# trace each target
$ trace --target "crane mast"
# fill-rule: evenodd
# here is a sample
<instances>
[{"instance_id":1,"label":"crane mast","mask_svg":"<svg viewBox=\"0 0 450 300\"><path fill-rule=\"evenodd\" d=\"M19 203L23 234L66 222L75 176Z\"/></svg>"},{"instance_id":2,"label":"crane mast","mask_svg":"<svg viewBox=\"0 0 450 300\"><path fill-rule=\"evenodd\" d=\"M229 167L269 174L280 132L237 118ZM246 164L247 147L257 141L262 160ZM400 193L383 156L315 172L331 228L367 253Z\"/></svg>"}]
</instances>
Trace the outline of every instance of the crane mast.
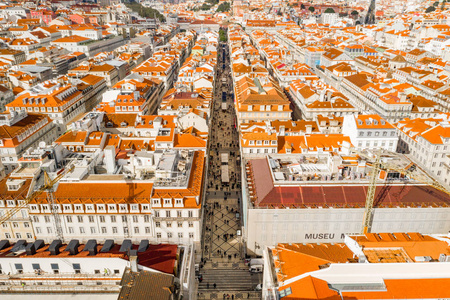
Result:
<instances>
[{"instance_id":1,"label":"crane mast","mask_svg":"<svg viewBox=\"0 0 450 300\"><path fill-rule=\"evenodd\" d=\"M6 222L22 209L27 208L30 202L37 198L42 192L47 192L47 200L50 206L54 221L54 225L55 231L57 238L63 240L63 232L61 223L61 219L54 199L53 190L56 183L68 173L74 169L74 165L67 167L61 172L52 180L46 171L44 171L44 184L37 190L32 192L30 196L26 197L23 203L11 209L4 215L0 219L0 225Z\"/></svg>"},{"instance_id":2,"label":"crane mast","mask_svg":"<svg viewBox=\"0 0 450 300\"><path fill-rule=\"evenodd\" d=\"M377 155L375 163L372 166L372 168L370 176L370 182L366 198L365 207L363 226L361 232L363 234L367 233L370 231L371 227L371 223L373 210L373 206L375 197L376 187L376 181L379 169L380 169L380 157L381 156Z\"/></svg>"},{"instance_id":3,"label":"crane mast","mask_svg":"<svg viewBox=\"0 0 450 300\"><path fill-rule=\"evenodd\" d=\"M380 152L375 154L375 160L372 164L372 169L370 173L369 184L367 193L366 197L364 217L362 227L361 233L364 234L370 232L372 226L373 212L373 208L375 199L376 187L377 179L379 171L383 170L387 172L391 171L395 171L408 176L413 179L419 182L433 187L445 193L450 195L450 191L437 181L426 174L426 172L422 170L422 173L417 172L413 172L419 168L415 164L407 170L399 168L400 167L381 162L382 153ZM367 159L368 157L367 155L359 151L353 150L358 155Z\"/></svg>"},{"instance_id":4,"label":"crane mast","mask_svg":"<svg viewBox=\"0 0 450 300\"><path fill-rule=\"evenodd\" d=\"M53 223L55 231L56 237L56 238L61 240L62 242L63 240L63 232L61 223L61 219L58 211L58 207L55 202L54 199L53 191L53 187L56 182L53 184L47 172L44 172L45 185L49 188L46 190L47 194L47 199L49 206L50 204L51 211L53 218L54 223Z\"/></svg>"}]
</instances>

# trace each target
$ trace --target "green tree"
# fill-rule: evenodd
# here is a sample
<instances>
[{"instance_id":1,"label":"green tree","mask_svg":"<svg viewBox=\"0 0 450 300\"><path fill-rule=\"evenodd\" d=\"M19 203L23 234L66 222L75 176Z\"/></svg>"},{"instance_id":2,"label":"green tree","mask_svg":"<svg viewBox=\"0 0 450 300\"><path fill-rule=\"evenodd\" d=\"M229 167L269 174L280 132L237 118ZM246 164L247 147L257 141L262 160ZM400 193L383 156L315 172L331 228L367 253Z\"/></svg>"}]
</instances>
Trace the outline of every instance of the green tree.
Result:
<instances>
[{"instance_id":1,"label":"green tree","mask_svg":"<svg viewBox=\"0 0 450 300\"><path fill-rule=\"evenodd\" d=\"M307 9L312 13L314 13L315 9L313 6L311 6Z\"/></svg>"},{"instance_id":2,"label":"green tree","mask_svg":"<svg viewBox=\"0 0 450 300\"><path fill-rule=\"evenodd\" d=\"M230 9L230 3L228 2L224 2L220 4L217 9L216 12L228 12Z\"/></svg>"},{"instance_id":3,"label":"green tree","mask_svg":"<svg viewBox=\"0 0 450 300\"><path fill-rule=\"evenodd\" d=\"M327 8L324 13L335 13L334 9L332 8Z\"/></svg>"},{"instance_id":4,"label":"green tree","mask_svg":"<svg viewBox=\"0 0 450 300\"><path fill-rule=\"evenodd\" d=\"M156 18L160 20L161 22L165 22L165 17L158 11L152 8L143 7L142 5L138 3L133 0L125 4L128 8L137 13L142 17L145 18Z\"/></svg>"},{"instance_id":5,"label":"green tree","mask_svg":"<svg viewBox=\"0 0 450 300\"><path fill-rule=\"evenodd\" d=\"M429 13L434 11L437 9L433 6L429 6L425 11L427 13Z\"/></svg>"},{"instance_id":6,"label":"green tree","mask_svg":"<svg viewBox=\"0 0 450 300\"><path fill-rule=\"evenodd\" d=\"M219 31L219 41L222 42L226 42L227 40L227 36L225 30L223 30L222 27Z\"/></svg>"},{"instance_id":7,"label":"green tree","mask_svg":"<svg viewBox=\"0 0 450 300\"><path fill-rule=\"evenodd\" d=\"M436 7L439 5L439 1L437 1L433 3L433 6Z\"/></svg>"},{"instance_id":8,"label":"green tree","mask_svg":"<svg viewBox=\"0 0 450 300\"><path fill-rule=\"evenodd\" d=\"M202 3L204 4L199 8L204 11L211 9L210 8L212 7L206 3Z\"/></svg>"},{"instance_id":9,"label":"green tree","mask_svg":"<svg viewBox=\"0 0 450 300\"><path fill-rule=\"evenodd\" d=\"M353 16L357 16L359 14L358 11L354 10L351 12L352 17Z\"/></svg>"},{"instance_id":10,"label":"green tree","mask_svg":"<svg viewBox=\"0 0 450 300\"><path fill-rule=\"evenodd\" d=\"M306 8L304 4L302 3L300 7L301 7L302 10L305 10Z\"/></svg>"}]
</instances>

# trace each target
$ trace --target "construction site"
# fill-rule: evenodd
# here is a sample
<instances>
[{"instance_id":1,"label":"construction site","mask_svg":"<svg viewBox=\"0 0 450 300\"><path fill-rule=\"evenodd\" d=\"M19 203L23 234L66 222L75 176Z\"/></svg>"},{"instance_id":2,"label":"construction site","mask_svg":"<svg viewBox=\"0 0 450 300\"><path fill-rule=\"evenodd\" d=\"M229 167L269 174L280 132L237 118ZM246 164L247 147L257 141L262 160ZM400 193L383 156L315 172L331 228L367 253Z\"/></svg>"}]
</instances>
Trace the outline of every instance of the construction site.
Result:
<instances>
[{"instance_id":1,"label":"construction site","mask_svg":"<svg viewBox=\"0 0 450 300\"><path fill-rule=\"evenodd\" d=\"M385 152L374 153L362 152L343 157L338 155L313 160L302 157L252 159L246 162L243 194L244 226L249 254L260 255L264 245L275 245L279 243L309 243L342 242L346 235L353 235L368 232L414 232L446 234L450 228L450 222L447 217L450 212L450 196L446 189L425 172L402 155Z\"/></svg>"}]
</instances>

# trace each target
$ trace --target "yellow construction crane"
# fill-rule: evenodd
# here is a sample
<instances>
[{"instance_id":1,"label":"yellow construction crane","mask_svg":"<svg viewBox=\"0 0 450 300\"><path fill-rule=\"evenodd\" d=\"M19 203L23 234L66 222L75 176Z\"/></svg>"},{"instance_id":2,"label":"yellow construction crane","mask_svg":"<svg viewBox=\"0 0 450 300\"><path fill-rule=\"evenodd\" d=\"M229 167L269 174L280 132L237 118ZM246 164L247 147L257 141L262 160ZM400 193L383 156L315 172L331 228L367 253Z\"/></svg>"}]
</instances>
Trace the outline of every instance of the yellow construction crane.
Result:
<instances>
[{"instance_id":1,"label":"yellow construction crane","mask_svg":"<svg viewBox=\"0 0 450 300\"><path fill-rule=\"evenodd\" d=\"M372 221L373 209L375 197L377 177L380 171L385 171L387 175L391 171L395 171L424 184L431 186L449 195L450 195L450 191L433 178L427 175L425 171L421 173L417 171L418 167L416 164L412 163L407 166L407 168L403 168L382 162L382 152L374 153L376 158L370 158L365 154L359 151L352 151L364 158L370 160L375 160L371 164L372 169L370 173L368 191L366 196L365 209L362 229L360 233L364 234L370 232Z\"/></svg>"},{"instance_id":2,"label":"yellow construction crane","mask_svg":"<svg viewBox=\"0 0 450 300\"><path fill-rule=\"evenodd\" d=\"M15 207L7 211L7 213L0 218L0 225L7 221L11 218L22 209L26 208L30 202L39 196L42 192L47 192L47 199L50 206L55 221L54 225L57 238L62 240L62 228L60 219L57 208L54 202L53 192L53 188L56 183L63 177L68 173L74 169L73 165L70 167L66 168L59 174L53 179L51 179L46 171L44 171L44 185L37 190L32 192L24 201L22 204Z\"/></svg>"}]
</instances>

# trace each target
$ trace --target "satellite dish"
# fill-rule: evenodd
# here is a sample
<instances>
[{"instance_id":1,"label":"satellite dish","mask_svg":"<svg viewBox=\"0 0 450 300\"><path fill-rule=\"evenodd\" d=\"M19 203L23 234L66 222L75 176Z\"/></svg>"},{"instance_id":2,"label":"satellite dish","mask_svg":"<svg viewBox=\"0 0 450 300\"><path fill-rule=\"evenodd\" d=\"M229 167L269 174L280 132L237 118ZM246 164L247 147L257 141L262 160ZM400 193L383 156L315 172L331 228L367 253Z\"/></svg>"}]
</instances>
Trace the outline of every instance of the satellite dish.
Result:
<instances>
[{"instance_id":1,"label":"satellite dish","mask_svg":"<svg viewBox=\"0 0 450 300\"><path fill-rule=\"evenodd\" d=\"M39 141L39 147L41 148L45 148L46 146L46 142L45 141L41 141L40 143Z\"/></svg>"}]
</instances>

